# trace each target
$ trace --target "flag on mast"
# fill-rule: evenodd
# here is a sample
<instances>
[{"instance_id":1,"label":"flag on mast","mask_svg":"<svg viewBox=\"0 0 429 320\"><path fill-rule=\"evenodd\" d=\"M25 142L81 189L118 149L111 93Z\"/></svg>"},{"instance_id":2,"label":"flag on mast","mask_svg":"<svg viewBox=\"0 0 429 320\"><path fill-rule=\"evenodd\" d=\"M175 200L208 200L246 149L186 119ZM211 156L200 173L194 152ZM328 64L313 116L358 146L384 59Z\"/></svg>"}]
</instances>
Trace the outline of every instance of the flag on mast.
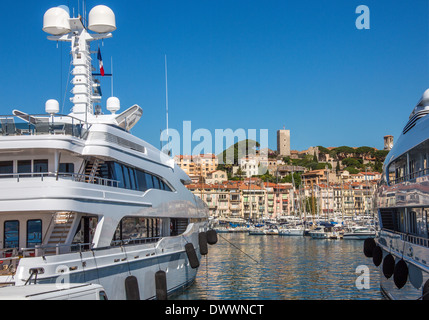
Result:
<instances>
[{"instance_id":1,"label":"flag on mast","mask_svg":"<svg viewBox=\"0 0 429 320\"><path fill-rule=\"evenodd\" d=\"M101 54L100 48L98 48L98 56L100 71L101 76L105 76L105 74L103 62Z\"/></svg>"}]
</instances>

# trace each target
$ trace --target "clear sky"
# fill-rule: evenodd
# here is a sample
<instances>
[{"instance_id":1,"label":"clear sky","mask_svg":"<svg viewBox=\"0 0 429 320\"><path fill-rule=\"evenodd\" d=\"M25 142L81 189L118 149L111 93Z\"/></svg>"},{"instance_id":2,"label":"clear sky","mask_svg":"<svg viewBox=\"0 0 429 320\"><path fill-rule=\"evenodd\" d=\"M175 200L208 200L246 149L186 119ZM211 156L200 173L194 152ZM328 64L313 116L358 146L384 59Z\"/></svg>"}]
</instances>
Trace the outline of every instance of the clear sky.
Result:
<instances>
[{"instance_id":1,"label":"clear sky","mask_svg":"<svg viewBox=\"0 0 429 320\"><path fill-rule=\"evenodd\" d=\"M383 149L383 135L392 134L397 139L412 110L429 84L429 0L379 0L181 0L87 0L87 11L99 4L107 5L116 13L117 27L113 38L100 43L106 72L111 72L111 56L114 62L115 96L120 98L123 110L137 103L144 109L143 120L132 130L134 134L158 147L160 130L165 128L165 92L164 55L168 56L170 127L182 132L183 121L192 121L192 131L204 127L214 133L214 129L269 129L269 147L276 150L276 130L284 128L291 130L291 149L304 150L311 146L370 146ZM44 113L44 102L49 99L63 100L69 66L69 47L47 40L42 25L44 12L53 6L66 5L78 12L78 0L2 1L0 39L0 106L2 114L10 114L14 108L30 113ZM370 8L370 30L358 30L354 24L359 15L354 12L361 3ZM110 97L110 78L102 81L105 98ZM69 94L67 98L64 113L70 112Z\"/></svg>"}]
</instances>

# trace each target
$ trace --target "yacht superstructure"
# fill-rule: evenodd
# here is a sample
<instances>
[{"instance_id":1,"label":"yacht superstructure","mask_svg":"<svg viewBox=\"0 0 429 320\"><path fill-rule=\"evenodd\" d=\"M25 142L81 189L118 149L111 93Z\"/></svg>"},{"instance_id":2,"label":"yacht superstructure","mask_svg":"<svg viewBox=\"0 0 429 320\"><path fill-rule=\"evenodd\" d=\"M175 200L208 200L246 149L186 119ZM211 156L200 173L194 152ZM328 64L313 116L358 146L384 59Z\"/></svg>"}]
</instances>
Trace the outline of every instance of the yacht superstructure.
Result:
<instances>
[{"instance_id":1,"label":"yacht superstructure","mask_svg":"<svg viewBox=\"0 0 429 320\"><path fill-rule=\"evenodd\" d=\"M375 198L378 211L379 227L375 241L369 239L365 241L365 255L372 258L375 264L380 267L381 290L389 299L429 299L429 240L428 236L429 208L429 119L427 115L429 111L429 90L426 90L421 99L413 111L401 135L386 158L383 171L383 175Z\"/></svg>"},{"instance_id":2,"label":"yacht superstructure","mask_svg":"<svg viewBox=\"0 0 429 320\"><path fill-rule=\"evenodd\" d=\"M32 284L65 283L87 283L102 284L110 300L131 298L152 299L156 297L156 272L164 272L167 294L191 284L196 277L197 267L191 266L185 245L193 244L198 259L202 256L198 249L200 234L208 230L208 208L184 186L191 180L174 162L172 158L130 133L142 116L143 110L136 104L118 115L120 100L114 97L107 99L107 110L112 113L104 115L100 107L101 91L93 73L91 43L98 40L110 38L116 27L115 14L107 6L96 6L89 14L87 27L81 17L71 18L69 12L62 7L51 8L45 13L43 30L51 35L48 40L70 42L73 67L72 114L59 115L59 102L48 99L45 107L46 115L32 115L14 109L11 115L0 116L0 253L1 257L0 284L20 286Z\"/></svg>"}]
</instances>

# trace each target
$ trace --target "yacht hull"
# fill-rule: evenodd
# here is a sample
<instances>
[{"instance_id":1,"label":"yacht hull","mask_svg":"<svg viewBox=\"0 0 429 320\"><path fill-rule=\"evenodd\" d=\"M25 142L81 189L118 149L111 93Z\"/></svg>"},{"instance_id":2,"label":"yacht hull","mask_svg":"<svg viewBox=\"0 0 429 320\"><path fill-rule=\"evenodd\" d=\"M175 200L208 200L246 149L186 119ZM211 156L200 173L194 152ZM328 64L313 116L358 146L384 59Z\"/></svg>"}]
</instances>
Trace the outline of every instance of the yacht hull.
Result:
<instances>
[{"instance_id":1,"label":"yacht hull","mask_svg":"<svg viewBox=\"0 0 429 320\"><path fill-rule=\"evenodd\" d=\"M201 224L191 224L183 235L177 237L165 238L156 243L110 248L70 254L21 259L15 278L15 286L23 286L28 279L31 269L43 270L43 273L37 275L37 284L55 283L62 287L68 283L88 283L99 284L103 286L110 300L127 300L125 280L131 276L137 278L140 300L149 300L156 299L155 274L160 270L166 271L167 291L169 295L180 289L190 286L195 280L198 270L191 267L185 248L186 243L193 243L199 261L201 257L199 251L198 238L199 230L205 226Z\"/></svg>"},{"instance_id":2,"label":"yacht hull","mask_svg":"<svg viewBox=\"0 0 429 320\"><path fill-rule=\"evenodd\" d=\"M412 277L417 277L416 274L421 278L421 284L420 281L418 283L412 282L408 279L407 283L400 289L396 286L394 280L394 276L386 278L380 266L380 288L382 293L384 297L390 300L418 300L422 298L423 292L423 287L425 282L429 280L429 270L420 266L413 264L412 267L414 271ZM387 256L390 252L384 248L382 248L383 253L383 257ZM396 264L403 257L394 255ZM409 268L413 260L406 260Z\"/></svg>"},{"instance_id":3,"label":"yacht hull","mask_svg":"<svg viewBox=\"0 0 429 320\"><path fill-rule=\"evenodd\" d=\"M303 236L304 234L304 230L302 229L287 229L289 230L285 230L279 231L279 235L284 236Z\"/></svg>"},{"instance_id":4,"label":"yacht hull","mask_svg":"<svg viewBox=\"0 0 429 320\"><path fill-rule=\"evenodd\" d=\"M368 238L375 238L375 233L358 233L360 234L354 233L344 233L343 235L343 239L346 240L364 240Z\"/></svg>"}]
</instances>

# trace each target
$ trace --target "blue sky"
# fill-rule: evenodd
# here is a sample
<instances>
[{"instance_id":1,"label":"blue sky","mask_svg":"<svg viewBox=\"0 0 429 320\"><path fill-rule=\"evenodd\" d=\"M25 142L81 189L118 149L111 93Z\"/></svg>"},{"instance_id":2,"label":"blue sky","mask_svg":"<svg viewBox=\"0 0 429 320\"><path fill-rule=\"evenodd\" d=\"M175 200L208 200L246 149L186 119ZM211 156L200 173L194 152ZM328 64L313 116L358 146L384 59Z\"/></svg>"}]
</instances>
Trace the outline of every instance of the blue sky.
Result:
<instances>
[{"instance_id":1,"label":"blue sky","mask_svg":"<svg viewBox=\"0 0 429 320\"><path fill-rule=\"evenodd\" d=\"M137 103L145 110L143 118L132 133L158 147L160 130L165 128L165 99L164 54L168 56L170 127L182 132L183 121L192 121L192 131L204 127L214 133L215 129L269 129L269 147L276 150L276 131L284 127L291 130L291 148L297 150L304 150L311 146L370 146L383 149L383 135L392 134L397 139L411 112L429 83L429 2L421 0L406 1L368 0L299 0L138 0L87 0L88 11L96 5L103 4L112 8L116 15L118 30L101 46L106 72L110 72L110 60L113 55L115 78L115 95L120 98L123 110ZM66 86L69 63L69 47L47 40L42 28L43 14L52 6L67 5L77 13L78 1L23 0L3 2L0 35L2 46L0 53L0 77L1 113L9 115L14 108L31 113L44 113L44 102L52 98L62 101ZM358 30L355 25L357 5L365 4L370 8L371 30ZM105 98L110 96L110 78L102 81ZM67 97L64 114L72 108Z\"/></svg>"}]
</instances>

